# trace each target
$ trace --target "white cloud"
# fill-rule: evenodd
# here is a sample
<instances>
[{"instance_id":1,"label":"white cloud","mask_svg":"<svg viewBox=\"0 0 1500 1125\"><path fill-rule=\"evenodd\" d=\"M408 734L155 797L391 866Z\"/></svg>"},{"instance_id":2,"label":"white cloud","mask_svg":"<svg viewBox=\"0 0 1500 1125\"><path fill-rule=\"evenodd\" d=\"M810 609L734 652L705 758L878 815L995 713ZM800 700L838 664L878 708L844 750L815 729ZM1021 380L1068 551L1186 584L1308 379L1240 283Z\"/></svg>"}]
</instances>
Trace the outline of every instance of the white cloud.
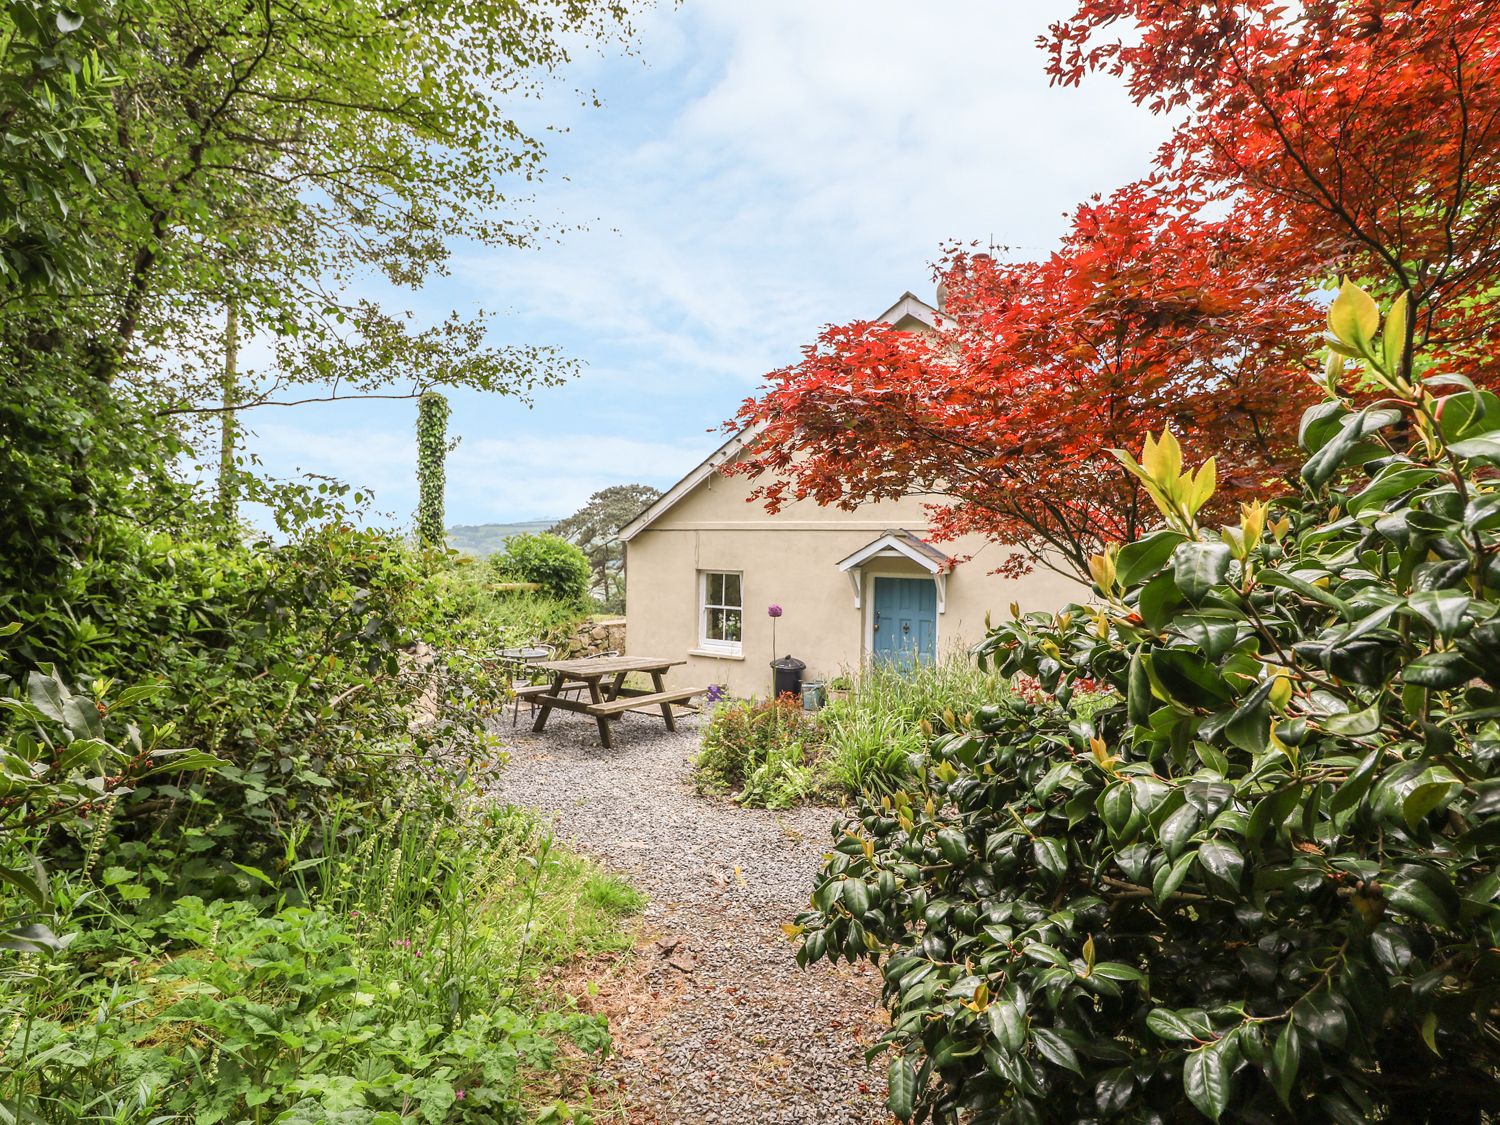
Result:
<instances>
[{"instance_id":1,"label":"white cloud","mask_svg":"<svg viewBox=\"0 0 1500 1125\"><path fill-rule=\"evenodd\" d=\"M569 128L552 142L552 176L538 191L544 217L590 227L530 252L499 254L458 246L452 279L432 281L416 303L427 310L480 305L503 313L506 338L558 345L587 364L578 385L540 394L534 411L522 415L510 404L456 395L454 431L467 435L451 464L448 510L455 523L549 515L571 510L595 488L634 479L666 484L717 443L703 429L728 416L768 370L793 361L823 323L875 315L906 289L930 294L929 263L948 239L991 239L1035 255L1048 251L1077 202L1144 174L1164 129L1104 79L1077 89L1049 89L1036 37L1071 8L1070 0L953 0L917 8L891 0L695 0L683 6L664 4L642 18L637 58L587 56L531 114ZM397 404L366 432L343 422L331 438L308 438L314 424L287 420L279 458L302 452L329 471L375 487L385 506L409 512L414 502L409 404ZM596 85L607 108L582 111L572 90Z\"/></svg>"},{"instance_id":2,"label":"white cloud","mask_svg":"<svg viewBox=\"0 0 1500 1125\"><path fill-rule=\"evenodd\" d=\"M768 368L795 358L795 347L825 322L875 314L907 287L924 294L930 285L927 266L947 239L989 238L1041 252L1062 231L1064 213L1087 196L1143 173L1163 129L1105 80L1078 90L1049 89L1036 39L1068 6L1062 2L1023 5L964 0L914 13L896 0L757 0L701 0L684 8L659 12L644 24L642 53L649 61L658 43L668 49L639 85L658 79L683 97L648 120L616 132L583 118L572 127L593 142L576 152L563 148L571 180L550 198L570 217L599 216L594 230L515 261L464 260L460 275L535 319L584 326L601 341L743 384L757 380ZM685 39L698 56L677 53Z\"/></svg>"}]
</instances>

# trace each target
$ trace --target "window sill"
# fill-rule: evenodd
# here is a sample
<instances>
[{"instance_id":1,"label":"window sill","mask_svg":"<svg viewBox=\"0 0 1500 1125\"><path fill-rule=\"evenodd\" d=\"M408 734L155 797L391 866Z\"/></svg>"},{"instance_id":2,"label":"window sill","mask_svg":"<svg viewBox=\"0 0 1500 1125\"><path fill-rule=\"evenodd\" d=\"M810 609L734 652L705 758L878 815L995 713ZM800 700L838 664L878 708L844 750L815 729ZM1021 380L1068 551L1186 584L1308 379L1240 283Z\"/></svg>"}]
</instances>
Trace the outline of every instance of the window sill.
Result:
<instances>
[{"instance_id":1,"label":"window sill","mask_svg":"<svg viewBox=\"0 0 1500 1125\"><path fill-rule=\"evenodd\" d=\"M742 652L727 650L699 648L688 650L687 655L691 656L724 660L743 661L745 657Z\"/></svg>"}]
</instances>

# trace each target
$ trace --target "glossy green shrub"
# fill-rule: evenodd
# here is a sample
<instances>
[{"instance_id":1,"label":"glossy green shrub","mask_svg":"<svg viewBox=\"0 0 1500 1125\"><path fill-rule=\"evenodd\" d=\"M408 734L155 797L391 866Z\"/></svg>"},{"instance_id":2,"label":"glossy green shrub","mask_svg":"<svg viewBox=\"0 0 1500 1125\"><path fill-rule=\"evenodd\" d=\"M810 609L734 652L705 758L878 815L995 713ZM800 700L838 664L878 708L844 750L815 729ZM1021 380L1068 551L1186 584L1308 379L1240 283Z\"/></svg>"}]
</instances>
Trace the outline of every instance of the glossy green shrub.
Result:
<instances>
[{"instance_id":1,"label":"glossy green shrub","mask_svg":"<svg viewBox=\"0 0 1500 1125\"><path fill-rule=\"evenodd\" d=\"M981 709L972 729L935 739L911 786L861 809L837 840L801 926L800 960L867 957L880 963L892 1025L887 1037L892 1108L901 1119L982 1122L1481 1122L1500 1112L1500 1044L1492 1021L1500 991L1500 399L1457 378L1420 378L1399 302L1384 324L1367 295L1347 285L1332 308L1328 400L1305 415L1303 493L1271 507L1247 506L1238 527L1204 528L1195 517L1214 489L1212 464L1188 473L1169 434L1127 462L1164 514L1162 529L1094 560L1098 604L1017 619L991 632L981 658L1006 673L1035 676L1046 694ZM1084 720L1069 705L1086 678L1119 693ZM1343 371L1344 355L1362 361L1357 375Z\"/></svg>"}]
</instances>

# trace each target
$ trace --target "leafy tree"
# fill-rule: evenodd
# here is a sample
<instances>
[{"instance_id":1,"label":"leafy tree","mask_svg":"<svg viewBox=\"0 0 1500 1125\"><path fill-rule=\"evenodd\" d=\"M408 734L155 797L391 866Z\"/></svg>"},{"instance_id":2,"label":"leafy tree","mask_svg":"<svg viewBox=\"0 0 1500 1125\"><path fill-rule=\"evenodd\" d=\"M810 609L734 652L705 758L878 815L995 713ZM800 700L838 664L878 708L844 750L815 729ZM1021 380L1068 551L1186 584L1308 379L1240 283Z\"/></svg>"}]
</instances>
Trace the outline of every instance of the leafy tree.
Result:
<instances>
[{"instance_id":1,"label":"leafy tree","mask_svg":"<svg viewBox=\"0 0 1500 1125\"><path fill-rule=\"evenodd\" d=\"M1480 1122L1500 1113L1500 1055L1492 1031L1500 912L1500 399L1454 375L1418 377L1403 300L1384 319L1367 293L1347 285L1329 312L1336 352L1326 375L1327 399L1304 413L1299 497L1243 505L1238 521L1214 528L1204 517L1214 484L1212 464L1190 471L1170 433L1123 461L1155 501L1165 526L1094 560L1096 604L1019 617L991 632L981 654L1005 673L1035 676L1048 695L987 707L930 746L909 789L863 805L837 842L801 926L801 960L867 957L880 963L891 1020L890 1103L902 1120L993 1122L1133 1121ZM1069 708L1085 681L1109 685L1118 700L1082 718ZM1343 371L1343 352L1358 356L1360 371Z\"/></svg>"},{"instance_id":2,"label":"leafy tree","mask_svg":"<svg viewBox=\"0 0 1500 1125\"><path fill-rule=\"evenodd\" d=\"M398 657L402 645L434 627L414 589L428 560L384 535L350 530L342 485L327 480L295 487L261 479L234 452L235 424L212 431L221 416L319 397L418 395L441 383L522 395L568 371L551 352L489 345L484 320L453 314L428 327L352 295L367 277L410 288L445 266L448 240L458 234L496 248L524 245L541 232L513 202L543 171L545 152L513 111L583 44L627 33L623 9L605 0L337 2L224 5L198 0L85 0L0 6L0 506L0 623L23 627L0 638L0 689L18 691L28 675L54 663L81 699L108 698L106 682L161 681L155 724L228 763L210 779L157 775L122 797L113 822L121 839L177 841L194 824L198 849L152 857L177 889L226 876L230 856L264 863L260 849L288 823L314 824L334 800L370 798L414 745L405 709L414 675ZM236 501L269 505L283 543L225 541ZM468 688L450 661L439 721L416 738L447 742L449 703L480 709L494 686ZM239 370L236 343L269 340L276 361L262 372ZM218 454L220 489L182 472L193 453ZM139 763L109 771L116 784L137 775Z\"/></svg>"},{"instance_id":3,"label":"leafy tree","mask_svg":"<svg viewBox=\"0 0 1500 1125\"><path fill-rule=\"evenodd\" d=\"M1140 485L1109 453L1149 426L1176 426L1190 448L1216 451L1221 463L1221 510L1290 474L1298 410L1309 401L1303 361L1315 320L1314 306L1301 298L1269 295L1255 242L1233 221L1208 222L1184 213L1141 184L1080 207L1060 249L1044 261L1003 264L988 255L954 249L940 271L946 296L939 333L913 333L866 322L827 329L798 365L776 373L762 397L745 402L736 424L754 427L755 440L731 471L769 478L754 491L774 510L794 496L852 509L865 502L910 494L936 495L931 524L940 537L978 532L1019 548L1008 568L1021 571L1036 561L1085 575L1089 558L1108 540L1134 538L1150 522L1151 508Z\"/></svg>"},{"instance_id":4,"label":"leafy tree","mask_svg":"<svg viewBox=\"0 0 1500 1125\"><path fill-rule=\"evenodd\" d=\"M582 41L627 33L624 8L607 0L532 0L526 4L424 0L394 8L365 0L341 1L335 16L318 4L249 4L229 18L215 2L84 1L72 8L15 3L0 13L6 50L0 59L0 374L17 385L88 378L145 406L161 432L194 439L221 413L350 396L415 397L441 383L523 395L568 376L573 367L549 349L493 347L484 318L453 314L427 327L354 295L353 285L370 273L411 288L446 263L448 239L462 236L498 249L527 245L541 230L510 202L543 172L544 148L516 122L512 107L537 90ZM272 370L228 373L217 309L233 308L239 337L272 337L276 354ZM221 459L227 464L235 431L226 426Z\"/></svg>"},{"instance_id":5,"label":"leafy tree","mask_svg":"<svg viewBox=\"0 0 1500 1125\"><path fill-rule=\"evenodd\" d=\"M603 603L613 606L624 606L624 549L617 536L621 528L661 495L659 490L643 484L613 485L593 494L581 509L552 527L549 533L562 537L580 548L587 558L593 573L593 587Z\"/></svg>"},{"instance_id":6,"label":"leafy tree","mask_svg":"<svg viewBox=\"0 0 1500 1125\"><path fill-rule=\"evenodd\" d=\"M452 314L427 327L354 295L355 283L370 274L408 288L445 267L448 240L458 235L498 249L525 245L541 232L511 201L543 172L544 148L516 120L512 107L536 91L582 42L628 34L624 9L608 0L420 1L395 7L366 0L340 0L335 13L317 4L248 4L232 13L206 0L81 0L77 5L11 4L0 14L0 379L8 406L0 410L0 470L7 502L0 517L0 591L17 619L56 604L57 575L98 574L87 560L125 538L120 528L196 536L210 513L172 472L192 446L205 453L217 416L325 398L417 396L442 383L522 395L567 376L571 366L547 349L494 347L483 318ZM238 425L219 427L220 516L228 517L237 498L312 511L320 505L261 481L234 448ZM268 338L276 359L266 372L241 371L229 355L237 339Z\"/></svg>"},{"instance_id":7,"label":"leafy tree","mask_svg":"<svg viewBox=\"0 0 1500 1125\"><path fill-rule=\"evenodd\" d=\"M87 287L91 282L90 252L98 248L81 230L75 204L95 191L100 164L98 156L117 78L114 49L117 34L108 6L88 0L67 7L38 3L12 3L0 11L0 29L6 45L0 60L0 182L7 189L0 192L0 293L16 290L42 292Z\"/></svg>"},{"instance_id":8,"label":"leafy tree","mask_svg":"<svg viewBox=\"0 0 1500 1125\"><path fill-rule=\"evenodd\" d=\"M564 602L577 603L587 599L592 573L587 559L577 547L556 535L541 533L515 535L505 541L505 554L493 556L492 564L497 574L504 579L538 583L547 596Z\"/></svg>"},{"instance_id":9,"label":"leafy tree","mask_svg":"<svg viewBox=\"0 0 1500 1125\"><path fill-rule=\"evenodd\" d=\"M863 324L831 329L800 366L783 373L739 418L766 428L744 468L773 477L762 493L772 506L798 494L843 504L933 489L958 501L934 520L940 531L977 530L1078 571L1100 541L1140 528L1140 492L1102 454L1122 436L1110 426L1137 417L1134 437L1170 421L1190 450L1215 450L1228 475L1217 495L1228 500L1285 466L1287 424L1303 401L1276 351L1301 346L1295 295L1343 273L1387 296L1409 295L1407 330L1430 370L1459 371L1486 385L1500 334L1492 309L1500 261L1500 7L1465 2L1216 0L1194 5L1158 0L1082 0L1044 39L1053 80L1072 85L1094 70L1121 76L1137 102L1175 118L1155 174L1138 190L1157 212L1193 224L1180 233L1163 226L1153 248L1158 278L1119 288L1120 301L1076 304L1053 263L1080 253L1080 224L1051 262L1000 270L1037 287L1028 295L998 290L978 344L964 329L973 308L956 308L958 357ZM1139 351L1141 314L1161 313L1168 343L1198 338L1178 387ZM1230 407L1203 426L1188 414L1217 364L1247 408ZM1170 299L1213 279L1193 319L1176 319ZM1057 412L1011 410L1034 384L1058 400ZM1230 237L1222 255L1199 256L1193 242L1206 230ZM962 291L962 255L939 271L948 288ZM1281 308L1263 319L1250 304L1257 290ZM1056 373L1071 366L1080 381L1058 386ZM1052 284L1069 297L1052 315Z\"/></svg>"}]
</instances>

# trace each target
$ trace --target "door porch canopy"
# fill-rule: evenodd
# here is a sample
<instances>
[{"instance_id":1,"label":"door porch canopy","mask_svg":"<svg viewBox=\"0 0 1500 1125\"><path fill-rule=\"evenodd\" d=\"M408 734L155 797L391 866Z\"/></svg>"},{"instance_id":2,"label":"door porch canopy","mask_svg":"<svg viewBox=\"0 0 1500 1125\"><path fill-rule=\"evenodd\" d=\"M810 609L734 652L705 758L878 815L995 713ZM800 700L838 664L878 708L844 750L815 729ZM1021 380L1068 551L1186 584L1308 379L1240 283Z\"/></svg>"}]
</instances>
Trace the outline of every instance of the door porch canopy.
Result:
<instances>
[{"instance_id":1,"label":"door porch canopy","mask_svg":"<svg viewBox=\"0 0 1500 1125\"><path fill-rule=\"evenodd\" d=\"M863 604L864 569L867 564L882 558L901 558L915 563L932 575L936 589L937 612L945 613L946 581L957 560L905 529L892 529L884 532L877 538L839 562L837 567L848 576L853 589L856 609L861 609Z\"/></svg>"}]
</instances>

